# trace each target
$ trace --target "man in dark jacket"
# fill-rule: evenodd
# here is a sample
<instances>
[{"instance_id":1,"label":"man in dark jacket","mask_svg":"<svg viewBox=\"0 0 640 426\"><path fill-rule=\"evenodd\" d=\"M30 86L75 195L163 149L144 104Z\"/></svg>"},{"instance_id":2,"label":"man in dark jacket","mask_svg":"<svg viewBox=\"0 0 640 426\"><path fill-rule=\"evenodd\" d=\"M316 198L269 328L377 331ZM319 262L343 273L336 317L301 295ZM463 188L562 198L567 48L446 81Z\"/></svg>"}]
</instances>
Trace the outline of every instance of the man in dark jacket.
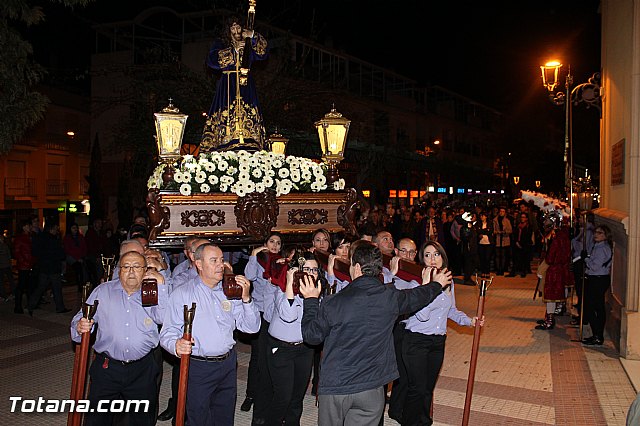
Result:
<instances>
[{"instance_id":1,"label":"man in dark jacket","mask_svg":"<svg viewBox=\"0 0 640 426\"><path fill-rule=\"evenodd\" d=\"M317 288L311 283L303 283L299 289L305 298L302 322L302 332L305 343L314 344L324 343L320 380L318 389L319 411L318 425L327 426L340 424L377 425L384 411L385 395L383 386L399 377L395 355L392 332L395 320L400 315L417 311L430 303L442 292L442 287L451 282L451 273L445 269L435 275L433 282L408 290L397 290L391 285L383 285L379 278L382 268L382 257L379 249L367 241L359 240L351 245L350 254L351 263L350 274L353 280L346 288L334 295L326 297L320 306L319 299L321 288Z\"/></svg>"},{"instance_id":2,"label":"man in dark jacket","mask_svg":"<svg viewBox=\"0 0 640 426\"><path fill-rule=\"evenodd\" d=\"M32 250L33 254L36 259L36 264L38 272L38 283L36 288L29 298L28 310L30 315L32 315L47 287L50 283L52 291L57 313L63 313L70 312L70 309L66 308L63 299L61 277L62 267L62 263L65 259L65 253L59 235L59 225L48 220L43 230L34 240Z\"/></svg>"}]
</instances>

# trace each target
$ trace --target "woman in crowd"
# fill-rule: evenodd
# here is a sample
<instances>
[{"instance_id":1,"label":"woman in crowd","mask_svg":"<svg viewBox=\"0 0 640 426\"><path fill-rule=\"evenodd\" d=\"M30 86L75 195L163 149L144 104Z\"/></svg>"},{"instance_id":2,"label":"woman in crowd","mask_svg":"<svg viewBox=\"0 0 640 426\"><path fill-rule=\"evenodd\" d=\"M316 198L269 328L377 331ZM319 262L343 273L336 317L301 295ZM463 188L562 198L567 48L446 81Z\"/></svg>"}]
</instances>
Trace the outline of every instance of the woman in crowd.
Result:
<instances>
[{"instance_id":1,"label":"woman in crowd","mask_svg":"<svg viewBox=\"0 0 640 426\"><path fill-rule=\"evenodd\" d=\"M402 414L402 425L431 425L430 409L432 404L433 392L443 361L446 336L447 318L461 325L474 327L478 318L471 318L456 308L453 281L450 286L430 304L406 320L405 334L402 345L402 358L406 367L408 383L408 389ZM448 265L447 255L443 247L435 241L426 241L419 251L419 260L425 267L423 274L423 282L430 282L429 278L432 271L446 269Z\"/></svg>"},{"instance_id":2,"label":"woman in crowd","mask_svg":"<svg viewBox=\"0 0 640 426\"><path fill-rule=\"evenodd\" d=\"M268 332L268 366L273 385L273 392L271 401L269 405L266 424L274 426L283 424L299 426L303 408L303 401L310 375L313 361L314 349L304 344L301 329L301 324L303 313L303 297L294 291L294 273L300 268L291 266L287 271L285 292L277 292L273 306L273 312ZM318 263L313 254L309 252L301 252L305 260L301 270L310 275L315 280L319 280L323 288L326 288L326 281L320 272Z\"/></svg>"},{"instance_id":3,"label":"woman in crowd","mask_svg":"<svg viewBox=\"0 0 640 426\"><path fill-rule=\"evenodd\" d=\"M278 278L278 267L277 260L281 258L282 238L278 232L271 232L265 241L264 245L255 248L251 253L245 269L245 275L252 283L252 298L261 314L261 325L258 337L251 340L251 357L249 362L246 397L241 406L241 410L249 411L253 403L253 420L257 423L264 422L269 402L271 398L271 383L267 363L267 332L270 319L267 314L272 312L271 307L278 287L272 284L273 280Z\"/></svg>"},{"instance_id":4,"label":"woman in crowd","mask_svg":"<svg viewBox=\"0 0 640 426\"><path fill-rule=\"evenodd\" d=\"M334 234L332 240L332 246L335 247L334 251L335 252L329 255L326 274L327 280L330 286L336 285L335 292L342 290L349 282L348 278L339 273L340 277L336 277L336 271L334 271L334 267L336 259L337 258L349 263L349 251L351 244L356 239L351 235L343 232L339 232Z\"/></svg>"},{"instance_id":5,"label":"woman in crowd","mask_svg":"<svg viewBox=\"0 0 640 426\"><path fill-rule=\"evenodd\" d=\"M590 255L583 251L580 256L585 260L586 272L586 279L584 301L585 305L584 308L585 320L590 324L592 331L592 336L583 340L584 345L602 345L604 341L604 330L606 318L605 297L611 283L612 243L612 238L610 229L604 225L598 225L594 231L594 245Z\"/></svg>"},{"instance_id":6,"label":"woman in crowd","mask_svg":"<svg viewBox=\"0 0 640 426\"><path fill-rule=\"evenodd\" d=\"M482 211L480 214L480 220L475 223L476 230L479 239L478 244L479 268L482 274L488 276L490 273L490 265L493 248L493 222L489 220L486 212Z\"/></svg>"},{"instance_id":7,"label":"woman in crowd","mask_svg":"<svg viewBox=\"0 0 640 426\"><path fill-rule=\"evenodd\" d=\"M331 235L325 228L319 228L312 234L312 247L308 250L312 253L317 249L327 252L331 252ZM314 350L313 366L312 395L316 395L317 388L319 377L319 368L322 346L317 346Z\"/></svg>"},{"instance_id":8,"label":"woman in crowd","mask_svg":"<svg viewBox=\"0 0 640 426\"><path fill-rule=\"evenodd\" d=\"M312 245L309 250L309 251L313 252L316 248L324 251L329 252L331 248L331 238L330 234L327 230L323 228L319 228L313 233L312 238Z\"/></svg>"}]
</instances>

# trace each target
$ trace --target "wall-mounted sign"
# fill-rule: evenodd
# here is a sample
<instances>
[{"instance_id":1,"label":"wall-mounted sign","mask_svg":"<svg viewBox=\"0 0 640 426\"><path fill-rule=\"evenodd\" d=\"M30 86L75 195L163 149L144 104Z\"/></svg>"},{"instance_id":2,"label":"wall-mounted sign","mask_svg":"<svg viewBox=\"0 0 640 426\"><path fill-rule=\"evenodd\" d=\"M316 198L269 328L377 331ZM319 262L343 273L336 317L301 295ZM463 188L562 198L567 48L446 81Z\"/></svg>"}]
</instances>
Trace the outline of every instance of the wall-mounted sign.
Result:
<instances>
[{"instance_id":1,"label":"wall-mounted sign","mask_svg":"<svg viewBox=\"0 0 640 426\"><path fill-rule=\"evenodd\" d=\"M623 139L618 142L612 146L611 157L611 185L617 185L624 184L625 166L625 139Z\"/></svg>"}]
</instances>

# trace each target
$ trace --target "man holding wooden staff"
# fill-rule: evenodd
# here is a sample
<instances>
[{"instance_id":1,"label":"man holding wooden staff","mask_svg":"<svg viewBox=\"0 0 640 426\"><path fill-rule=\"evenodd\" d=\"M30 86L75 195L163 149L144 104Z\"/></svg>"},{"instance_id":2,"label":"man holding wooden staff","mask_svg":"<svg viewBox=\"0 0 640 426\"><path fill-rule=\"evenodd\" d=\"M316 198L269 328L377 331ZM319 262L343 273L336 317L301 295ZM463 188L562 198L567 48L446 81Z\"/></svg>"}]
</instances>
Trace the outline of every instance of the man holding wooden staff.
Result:
<instances>
[{"instance_id":1,"label":"man holding wooden staff","mask_svg":"<svg viewBox=\"0 0 640 426\"><path fill-rule=\"evenodd\" d=\"M208 243L198 247L194 254L198 276L180 285L176 284L170 298L169 305L160 336L161 344L164 349L177 356L190 355L186 404L186 415L189 426L208 425L233 425L237 391L236 354L234 347L233 331L237 328L246 333L257 333L260 327L260 315L250 295L250 282L245 276L235 275L235 282L243 289L239 300L231 300L224 294L222 282L225 268L222 250L214 244ZM184 316L184 305L191 306L195 302L197 306L197 313L194 317L191 342L183 338Z\"/></svg>"},{"instance_id":2,"label":"man holding wooden staff","mask_svg":"<svg viewBox=\"0 0 640 426\"><path fill-rule=\"evenodd\" d=\"M89 370L91 381L89 398L91 409L86 418L86 425L112 425L113 413L98 411L106 406L98 402L109 400L131 400L148 401L148 404L141 404L139 412L128 412L132 424L141 425L155 425L157 398L157 377L160 371L152 355L159 342L158 326L162 321L168 300L168 293L163 276L153 269L147 271L146 257L136 252L128 252L121 257L119 275L117 279L99 285L88 298L87 303L92 304L99 299L100 307L91 322L84 318L81 311L76 314L71 323L71 336L74 341L80 342L82 333L93 331L95 325L99 325L94 346L95 358ZM158 283L158 302L156 306L143 307L141 293L142 280L146 278L155 278Z\"/></svg>"}]
</instances>

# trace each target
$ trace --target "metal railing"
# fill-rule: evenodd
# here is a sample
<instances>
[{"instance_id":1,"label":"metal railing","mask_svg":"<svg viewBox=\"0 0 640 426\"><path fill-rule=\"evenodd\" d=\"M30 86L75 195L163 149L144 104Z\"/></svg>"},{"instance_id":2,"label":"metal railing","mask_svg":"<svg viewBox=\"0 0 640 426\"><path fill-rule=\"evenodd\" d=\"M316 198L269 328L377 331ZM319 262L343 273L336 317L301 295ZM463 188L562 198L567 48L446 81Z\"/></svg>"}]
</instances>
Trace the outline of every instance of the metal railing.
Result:
<instances>
[{"instance_id":1,"label":"metal railing","mask_svg":"<svg viewBox=\"0 0 640 426\"><path fill-rule=\"evenodd\" d=\"M15 178L7 177L4 182L5 188L5 196L23 196L34 197L37 195L36 188L36 178Z\"/></svg>"},{"instance_id":2,"label":"metal railing","mask_svg":"<svg viewBox=\"0 0 640 426\"><path fill-rule=\"evenodd\" d=\"M58 180L48 179L46 182L46 195L69 195L68 186L68 180Z\"/></svg>"}]
</instances>

